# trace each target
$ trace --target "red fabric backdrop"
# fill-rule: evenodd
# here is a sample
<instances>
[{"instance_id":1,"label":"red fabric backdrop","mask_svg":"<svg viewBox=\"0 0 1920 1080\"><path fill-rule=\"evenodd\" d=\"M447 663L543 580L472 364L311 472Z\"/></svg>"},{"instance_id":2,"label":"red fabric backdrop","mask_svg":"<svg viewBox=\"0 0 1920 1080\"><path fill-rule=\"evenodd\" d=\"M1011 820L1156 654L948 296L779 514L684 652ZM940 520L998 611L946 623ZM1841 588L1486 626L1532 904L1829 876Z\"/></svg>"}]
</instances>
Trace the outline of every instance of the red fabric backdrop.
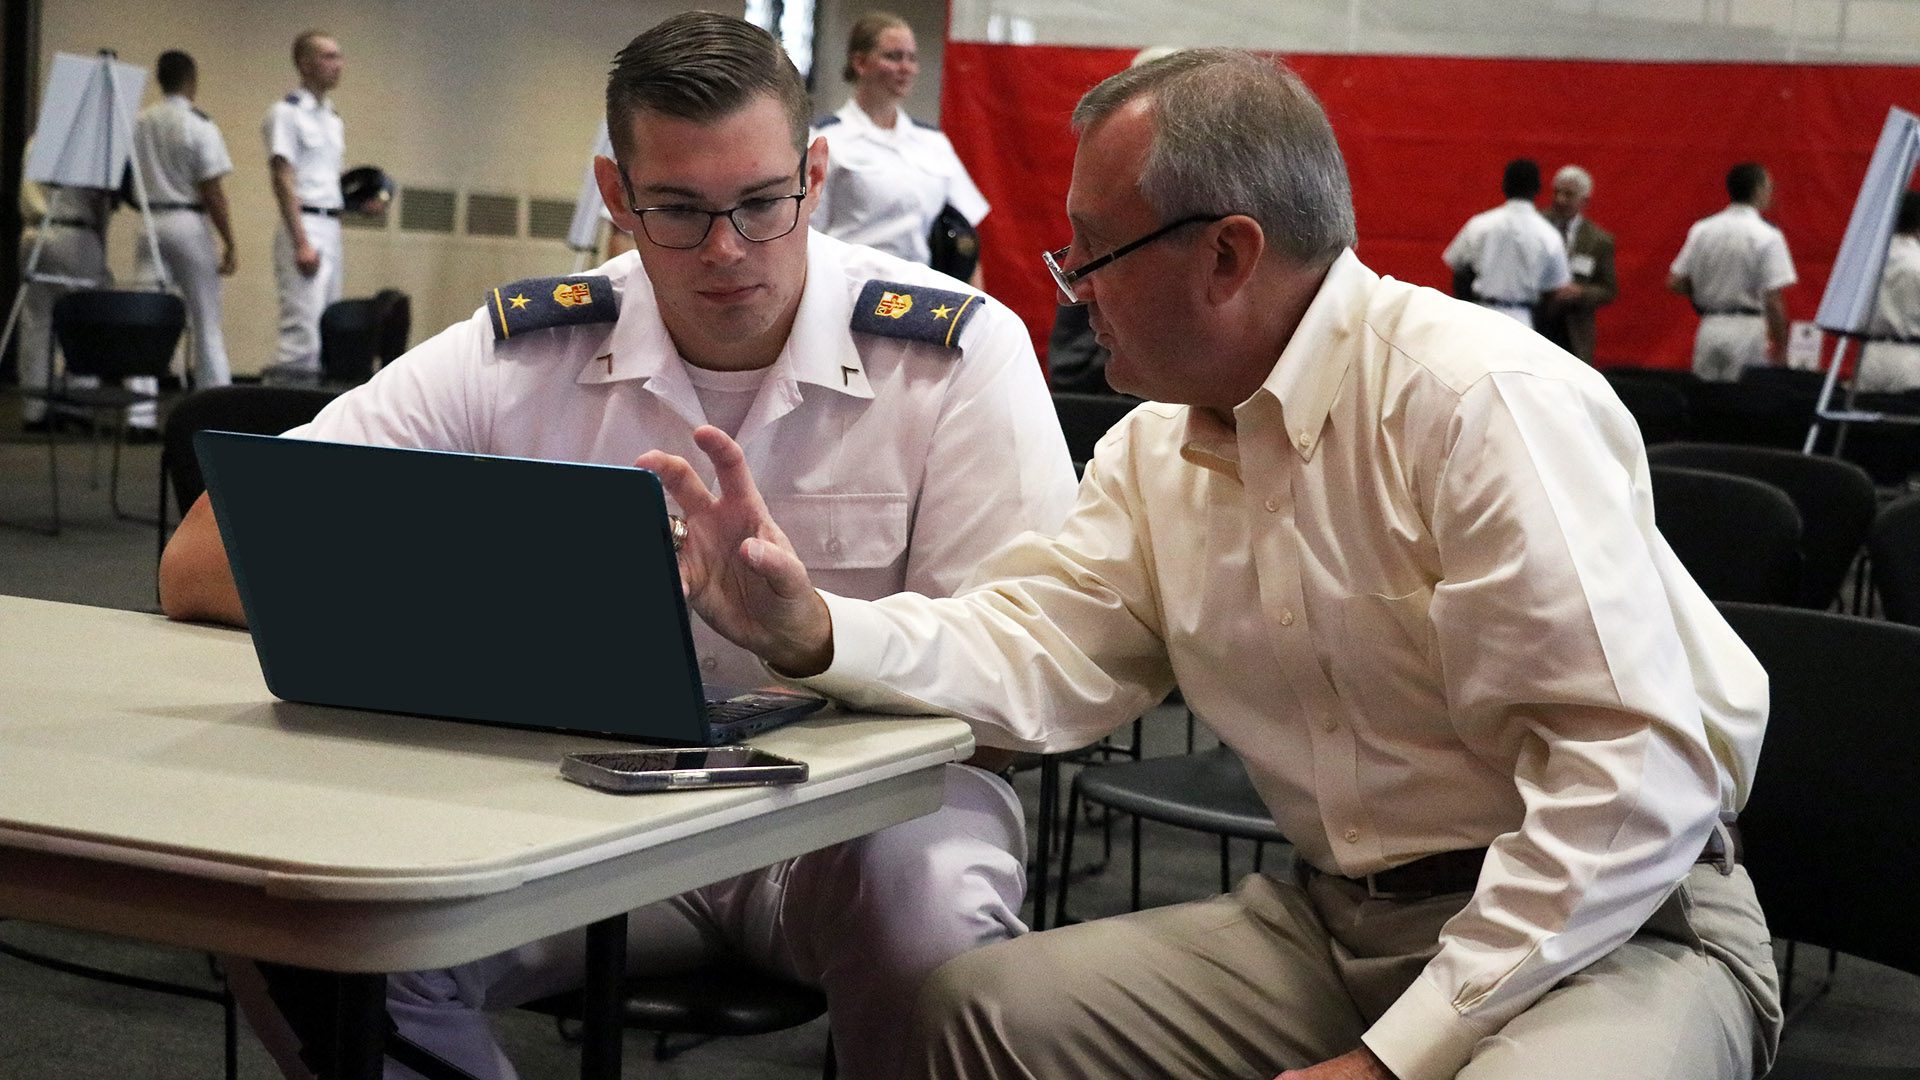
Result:
<instances>
[{"instance_id":1,"label":"red fabric backdrop","mask_svg":"<svg viewBox=\"0 0 1920 1080\"><path fill-rule=\"evenodd\" d=\"M1769 217L1784 230L1801 279L1785 295L1792 318L1813 318L1888 106L1920 107L1920 68L1900 67L1490 59L1298 54L1286 58L1326 104L1353 178L1362 259L1381 274L1445 289L1450 279L1439 253L1466 218L1499 202L1499 177L1506 160L1532 155L1549 178L1562 163L1577 162L1592 171L1597 185L1589 216L1616 235L1621 297L1598 316L1599 363L1686 366L1695 319L1685 302L1665 290L1666 274L1691 222L1724 206L1723 176L1736 161L1759 160L1771 169L1777 193ZM1054 291L1037 253L1066 243L1064 204L1075 143L1066 122L1079 95L1125 65L1134 51L1057 46L1000 46L950 40L945 50L941 124L994 208L981 228L986 287L1025 319L1042 354L1054 311Z\"/></svg>"}]
</instances>

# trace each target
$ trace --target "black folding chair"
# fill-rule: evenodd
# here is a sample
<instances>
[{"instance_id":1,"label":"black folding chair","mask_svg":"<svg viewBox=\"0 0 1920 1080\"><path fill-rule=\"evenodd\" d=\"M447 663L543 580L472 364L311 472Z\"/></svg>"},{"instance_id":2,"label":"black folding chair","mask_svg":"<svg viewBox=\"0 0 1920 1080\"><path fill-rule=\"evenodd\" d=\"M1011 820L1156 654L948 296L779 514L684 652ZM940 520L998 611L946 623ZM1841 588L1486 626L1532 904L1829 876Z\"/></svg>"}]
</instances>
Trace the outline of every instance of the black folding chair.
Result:
<instances>
[{"instance_id":1,"label":"black folding chair","mask_svg":"<svg viewBox=\"0 0 1920 1080\"><path fill-rule=\"evenodd\" d=\"M1771 705L1764 745L1749 802L1740 816L1745 861L1774 936L1872 960L1914 974L1920 974L1920 922L1913 918L1912 899L1920 885L1920 722L1920 629L1837 614L1759 605L1723 604L1721 610L1769 674ZM1898 1069L1868 1069L1794 1059L1789 1051L1770 1078L1920 1078L1920 1060ZM1790 958L1782 987L1791 993L1792 975Z\"/></svg>"},{"instance_id":2,"label":"black folding chair","mask_svg":"<svg viewBox=\"0 0 1920 1080\"><path fill-rule=\"evenodd\" d=\"M1777 487L1748 478L1704 470L1655 465L1651 469L1656 525L1681 563L1711 599L1784 604L1792 604L1799 594L1801 522L1791 499Z\"/></svg>"},{"instance_id":3,"label":"black folding chair","mask_svg":"<svg viewBox=\"0 0 1920 1080\"><path fill-rule=\"evenodd\" d=\"M319 362L322 380L328 384L351 386L367 381L371 376L382 345L381 306L375 298L341 300L330 304L322 314L319 327L321 345Z\"/></svg>"},{"instance_id":4,"label":"black folding chair","mask_svg":"<svg viewBox=\"0 0 1920 1080\"><path fill-rule=\"evenodd\" d=\"M1884 506L1875 522L1868 542L1874 587L1881 600L1885 618L1908 625L1920 626L1920 495L1910 495Z\"/></svg>"},{"instance_id":5,"label":"black folding chair","mask_svg":"<svg viewBox=\"0 0 1920 1080\"><path fill-rule=\"evenodd\" d=\"M127 389L125 379L144 376L158 379L167 374L186 321L185 305L178 297L168 293L115 290L83 290L62 295L53 306L51 335L64 361L63 372L44 389L27 392L27 396L46 402L50 409L85 412L95 429L107 415L115 416L109 502L115 517L133 519L118 502L118 476L128 411L138 403L157 403L159 395ZM57 536L61 529L58 448L61 441L49 423L46 439L49 459L51 525L43 531ZM90 385L74 381L83 376Z\"/></svg>"},{"instance_id":6,"label":"black folding chair","mask_svg":"<svg viewBox=\"0 0 1920 1080\"><path fill-rule=\"evenodd\" d=\"M1653 447L1647 452L1651 464L1709 470L1750 478L1777 487L1792 500L1800 516L1802 564L1797 604L1822 611L1833 605L1873 526L1878 505L1874 481L1861 467L1839 459L1766 447L1692 443Z\"/></svg>"},{"instance_id":7,"label":"black folding chair","mask_svg":"<svg viewBox=\"0 0 1920 1080\"><path fill-rule=\"evenodd\" d=\"M336 394L331 390L302 387L234 385L199 390L178 401L168 414L163 432L159 472L157 551L163 552L169 533L168 491L171 486L175 511L182 517L205 489L192 442L195 433L202 430L220 430L259 434L279 434L312 419Z\"/></svg>"}]
</instances>

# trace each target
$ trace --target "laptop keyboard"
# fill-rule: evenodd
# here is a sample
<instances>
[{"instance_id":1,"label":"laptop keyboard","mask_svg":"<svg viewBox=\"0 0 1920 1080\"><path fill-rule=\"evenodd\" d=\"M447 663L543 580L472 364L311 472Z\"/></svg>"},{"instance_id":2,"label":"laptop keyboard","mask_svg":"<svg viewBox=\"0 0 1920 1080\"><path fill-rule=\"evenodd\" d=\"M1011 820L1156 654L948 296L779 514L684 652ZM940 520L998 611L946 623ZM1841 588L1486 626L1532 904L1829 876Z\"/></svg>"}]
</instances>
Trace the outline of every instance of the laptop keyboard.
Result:
<instances>
[{"instance_id":1,"label":"laptop keyboard","mask_svg":"<svg viewBox=\"0 0 1920 1080\"><path fill-rule=\"evenodd\" d=\"M705 706L710 725L729 740L743 738L755 733L802 718L823 707L827 703L821 698L774 691L752 691L719 698L706 699Z\"/></svg>"}]
</instances>

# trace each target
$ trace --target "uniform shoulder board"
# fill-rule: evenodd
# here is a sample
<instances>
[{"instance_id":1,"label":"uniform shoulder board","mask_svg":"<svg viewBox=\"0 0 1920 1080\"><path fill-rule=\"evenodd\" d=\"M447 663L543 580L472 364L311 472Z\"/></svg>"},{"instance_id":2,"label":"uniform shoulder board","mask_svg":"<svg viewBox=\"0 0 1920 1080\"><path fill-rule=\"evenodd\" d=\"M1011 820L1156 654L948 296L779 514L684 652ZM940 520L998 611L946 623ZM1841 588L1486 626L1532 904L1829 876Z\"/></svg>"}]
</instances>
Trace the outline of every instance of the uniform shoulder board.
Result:
<instances>
[{"instance_id":1,"label":"uniform shoulder board","mask_svg":"<svg viewBox=\"0 0 1920 1080\"><path fill-rule=\"evenodd\" d=\"M938 132L940 129L937 124L926 122L919 119L909 117L912 123L915 127Z\"/></svg>"},{"instance_id":2,"label":"uniform shoulder board","mask_svg":"<svg viewBox=\"0 0 1920 1080\"><path fill-rule=\"evenodd\" d=\"M289 92L283 99L285 103L292 105L298 105L300 100L297 92Z\"/></svg>"},{"instance_id":3,"label":"uniform shoulder board","mask_svg":"<svg viewBox=\"0 0 1920 1080\"><path fill-rule=\"evenodd\" d=\"M923 342L946 347L955 347L966 322L983 306L984 298L975 294L876 279L866 282L856 302L850 328L854 331Z\"/></svg>"},{"instance_id":4,"label":"uniform shoulder board","mask_svg":"<svg viewBox=\"0 0 1920 1080\"><path fill-rule=\"evenodd\" d=\"M837 114L829 114L816 119L813 123L814 129L819 129L837 125L843 121Z\"/></svg>"},{"instance_id":5,"label":"uniform shoulder board","mask_svg":"<svg viewBox=\"0 0 1920 1080\"><path fill-rule=\"evenodd\" d=\"M618 302L609 279L603 275L568 275L568 276L525 279L491 289L484 301L496 341L502 341L530 332L561 326L615 321L618 314Z\"/></svg>"},{"instance_id":6,"label":"uniform shoulder board","mask_svg":"<svg viewBox=\"0 0 1920 1080\"><path fill-rule=\"evenodd\" d=\"M199 108L195 107L190 109L194 115L204 120L211 120L210 116Z\"/></svg>"}]
</instances>

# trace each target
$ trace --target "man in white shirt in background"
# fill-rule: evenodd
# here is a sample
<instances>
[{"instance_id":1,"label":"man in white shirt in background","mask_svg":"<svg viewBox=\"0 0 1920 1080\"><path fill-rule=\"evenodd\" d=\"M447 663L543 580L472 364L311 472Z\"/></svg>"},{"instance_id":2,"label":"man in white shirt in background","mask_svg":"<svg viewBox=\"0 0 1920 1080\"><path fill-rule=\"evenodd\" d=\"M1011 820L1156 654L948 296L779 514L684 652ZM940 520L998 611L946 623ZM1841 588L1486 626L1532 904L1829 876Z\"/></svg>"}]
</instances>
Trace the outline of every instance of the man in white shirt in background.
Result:
<instances>
[{"instance_id":1,"label":"man in white shirt in background","mask_svg":"<svg viewBox=\"0 0 1920 1080\"><path fill-rule=\"evenodd\" d=\"M1534 308L1549 299L1571 300L1579 294L1571 284L1565 240L1533 203L1541 188L1540 167L1531 159L1517 159L1506 165L1501 186L1506 201L1500 206L1473 216L1459 231L1443 253L1443 259L1453 272L1453 295L1479 303L1532 328Z\"/></svg>"},{"instance_id":2,"label":"man in white shirt in background","mask_svg":"<svg viewBox=\"0 0 1920 1080\"><path fill-rule=\"evenodd\" d=\"M1902 197L1880 282L1874 315L1869 325L1869 334L1873 340L1866 346L1853 387L1862 392L1897 392L1920 389L1920 192L1908 191Z\"/></svg>"},{"instance_id":3,"label":"man in white shirt in background","mask_svg":"<svg viewBox=\"0 0 1920 1080\"><path fill-rule=\"evenodd\" d=\"M781 672L857 706L936 711L968 718L981 744L1055 751L1086 745L1138 715L1174 686L1239 756L1298 856L1293 870L1249 877L1230 895L1025 936L950 960L921 991L910 1077L1518 1078L1745 1080L1769 1068L1781 1020L1768 930L1723 822L1747 799L1769 702L1765 674L1655 531L1648 469L1636 426L1599 373L1505 317L1373 273L1355 257L1351 192L1332 129L1304 83L1253 53L1196 49L1114 76L1087 94L1073 116L1080 138L1067 205L1074 243L1050 261L1066 302L1088 303L1115 388L1150 399L1102 440L1066 526L1004 546L955 597L855 601L819 591L758 498L741 451L716 429L695 433L721 484L716 498L682 459L644 455L690 516L680 564L697 611Z\"/></svg>"},{"instance_id":4,"label":"man in white shirt in background","mask_svg":"<svg viewBox=\"0 0 1920 1080\"><path fill-rule=\"evenodd\" d=\"M1689 299L1700 317L1693 355L1693 371L1707 381L1736 382L1746 367L1785 364L1788 326L1782 290L1798 280L1782 231L1762 218L1774 195L1770 176L1760 164L1748 162L1734 166L1725 177L1730 206L1694 224L1670 270L1669 289Z\"/></svg>"},{"instance_id":5,"label":"man in white shirt in background","mask_svg":"<svg viewBox=\"0 0 1920 1080\"><path fill-rule=\"evenodd\" d=\"M275 275L280 299L279 335L276 364L286 369L316 372L320 361L319 320L327 305L340 298L343 285L341 217L344 204L340 183L344 154L344 126L327 95L337 87L344 67L340 44L324 31L310 30L300 34L293 44L293 59L302 84L271 107L263 124L274 193L283 227L274 242Z\"/></svg>"},{"instance_id":6,"label":"man in white shirt in background","mask_svg":"<svg viewBox=\"0 0 1920 1080\"><path fill-rule=\"evenodd\" d=\"M185 299L193 344L192 384L199 389L231 382L222 326L222 277L234 274L237 260L228 200L221 181L233 168L224 139L215 123L193 105L197 92L197 67L191 56L181 51L167 51L159 57L155 68L164 99L142 112L135 125L134 142L144 169L149 204L163 264L172 283ZM150 244L136 244L140 278L156 278Z\"/></svg>"}]
</instances>

